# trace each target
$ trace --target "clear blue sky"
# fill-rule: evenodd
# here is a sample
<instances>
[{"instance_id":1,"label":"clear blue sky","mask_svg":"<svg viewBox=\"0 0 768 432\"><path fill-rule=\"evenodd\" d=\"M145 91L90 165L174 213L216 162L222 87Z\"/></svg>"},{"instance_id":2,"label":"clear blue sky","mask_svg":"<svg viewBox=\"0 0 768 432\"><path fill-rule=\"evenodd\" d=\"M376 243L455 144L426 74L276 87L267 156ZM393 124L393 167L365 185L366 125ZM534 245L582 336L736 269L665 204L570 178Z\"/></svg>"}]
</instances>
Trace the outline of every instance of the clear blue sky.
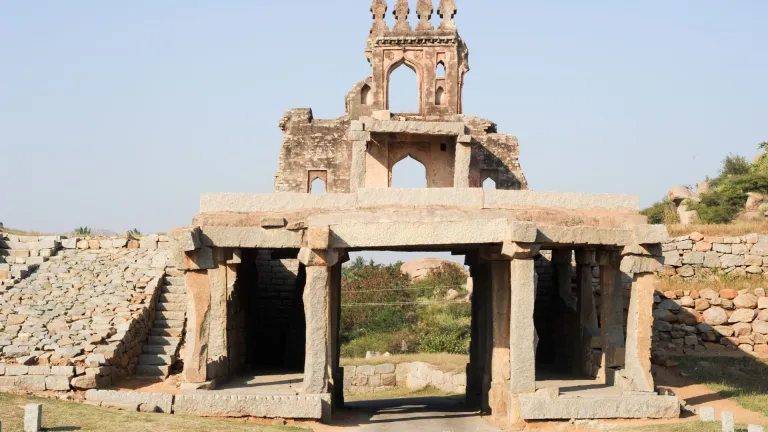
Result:
<instances>
[{"instance_id":1,"label":"clear blue sky","mask_svg":"<svg viewBox=\"0 0 768 432\"><path fill-rule=\"evenodd\" d=\"M369 0L301 0L274 2L237 0L27 1L0 0L0 217L5 226L46 231L68 231L81 224L121 232L131 227L154 233L190 223L201 192L271 192L282 138L276 123L289 108L310 106L318 119L342 116L346 91L370 72L362 51L370 24ZM639 193L645 205L659 198L674 184L691 184L717 172L721 159L730 152L752 157L759 142L768 139L768 3L764 0L581 0L457 1L459 31L469 46L471 68L465 88L465 113L493 119L502 132L518 135L522 147L521 162L533 190Z\"/></svg>"}]
</instances>

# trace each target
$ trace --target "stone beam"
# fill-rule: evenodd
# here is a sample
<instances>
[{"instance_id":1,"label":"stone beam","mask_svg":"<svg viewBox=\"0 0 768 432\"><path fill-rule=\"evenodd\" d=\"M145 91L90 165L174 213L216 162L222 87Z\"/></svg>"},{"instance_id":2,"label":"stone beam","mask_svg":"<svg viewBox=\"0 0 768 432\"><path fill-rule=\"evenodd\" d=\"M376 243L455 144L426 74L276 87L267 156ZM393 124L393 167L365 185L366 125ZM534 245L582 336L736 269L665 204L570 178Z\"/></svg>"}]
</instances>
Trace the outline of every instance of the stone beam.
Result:
<instances>
[{"instance_id":1,"label":"stone beam","mask_svg":"<svg viewBox=\"0 0 768 432\"><path fill-rule=\"evenodd\" d=\"M424 135L444 135L453 136L466 135L466 126L461 122L432 122L404 121L378 120L370 118L363 120L365 125L365 131L373 133L402 133Z\"/></svg>"},{"instance_id":2,"label":"stone beam","mask_svg":"<svg viewBox=\"0 0 768 432\"><path fill-rule=\"evenodd\" d=\"M303 232L299 231L294 231L283 229L266 229L259 227L245 227L207 226L202 228L202 233L203 241L207 244L219 247L246 248L272 248L276 249L285 248L301 248Z\"/></svg>"},{"instance_id":3,"label":"stone beam","mask_svg":"<svg viewBox=\"0 0 768 432\"><path fill-rule=\"evenodd\" d=\"M632 230L628 229L606 228L601 228L581 226L574 226L570 227L560 226L550 226L538 225L539 233L535 242L545 245L611 245L624 246L634 243Z\"/></svg>"}]
</instances>

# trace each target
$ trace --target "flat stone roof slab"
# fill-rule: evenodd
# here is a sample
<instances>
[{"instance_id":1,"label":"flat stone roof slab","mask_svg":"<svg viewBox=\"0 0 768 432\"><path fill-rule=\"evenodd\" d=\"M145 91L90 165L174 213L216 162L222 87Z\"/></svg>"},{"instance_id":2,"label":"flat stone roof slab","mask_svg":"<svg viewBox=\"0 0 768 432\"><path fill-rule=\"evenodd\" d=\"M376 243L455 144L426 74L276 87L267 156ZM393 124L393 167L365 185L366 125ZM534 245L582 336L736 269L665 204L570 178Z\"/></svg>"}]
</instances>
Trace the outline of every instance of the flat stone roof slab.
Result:
<instances>
[{"instance_id":1,"label":"flat stone roof slab","mask_svg":"<svg viewBox=\"0 0 768 432\"><path fill-rule=\"evenodd\" d=\"M632 195L604 194L584 194L553 192L484 190L479 188L435 188L433 189L361 189L357 193L345 194L318 194L290 193L252 194L225 193L205 194L201 195L201 213L232 212L267 212L315 209L328 210L350 210L366 208L398 207L453 207L487 209L545 208L576 210L605 210L639 212L639 197Z\"/></svg>"}]
</instances>

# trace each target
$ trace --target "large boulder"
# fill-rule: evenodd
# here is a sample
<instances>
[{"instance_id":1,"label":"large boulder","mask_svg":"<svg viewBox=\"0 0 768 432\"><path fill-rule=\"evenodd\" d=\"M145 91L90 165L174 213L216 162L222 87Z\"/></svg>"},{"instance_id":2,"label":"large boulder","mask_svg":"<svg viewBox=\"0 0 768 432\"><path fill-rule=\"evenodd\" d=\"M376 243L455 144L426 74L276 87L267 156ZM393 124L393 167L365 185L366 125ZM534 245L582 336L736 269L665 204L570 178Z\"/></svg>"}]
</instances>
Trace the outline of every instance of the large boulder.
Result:
<instances>
[{"instance_id":1,"label":"large boulder","mask_svg":"<svg viewBox=\"0 0 768 432\"><path fill-rule=\"evenodd\" d=\"M689 187L681 185L676 186L672 187L668 193L667 198L671 201L673 201L676 205L680 205L683 201L688 200L699 202L701 197Z\"/></svg>"},{"instance_id":2,"label":"large boulder","mask_svg":"<svg viewBox=\"0 0 768 432\"><path fill-rule=\"evenodd\" d=\"M717 307L712 307L705 311L703 315L706 323L713 326L717 326L728 322L728 316L724 309Z\"/></svg>"},{"instance_id":3,"label":"large boulder","mask_svg":"<svg viewBox=\"0 0 768 432\"><path fill-rule=\"evenodd\" d=\"M697 184L697 190L696 190L699 195L707 193L711 190L711 182L709 181L704 181Z\"/></svg>"},{"instance_id":4,"label":"large boulder","mask_svg":"<svg viewBox=\"0 0 768 432\"><path fill-rule=\"evenodd\" d=\"M747 193L748 198L744 209L748 212L755 212L759 211L760 206L765 199L765 195L755 192Z\"/></svg>"}]
</instances>

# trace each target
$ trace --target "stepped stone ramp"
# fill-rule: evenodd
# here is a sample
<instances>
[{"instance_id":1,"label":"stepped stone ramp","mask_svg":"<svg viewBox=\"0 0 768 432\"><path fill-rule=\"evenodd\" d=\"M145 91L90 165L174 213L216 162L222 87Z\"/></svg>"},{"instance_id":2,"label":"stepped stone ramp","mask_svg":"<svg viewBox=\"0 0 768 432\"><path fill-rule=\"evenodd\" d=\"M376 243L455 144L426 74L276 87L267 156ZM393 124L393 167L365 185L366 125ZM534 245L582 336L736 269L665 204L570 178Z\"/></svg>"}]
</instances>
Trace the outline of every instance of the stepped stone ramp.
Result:
<instances>
[{"instance_id":1,"label":"stepped stone ramp","mask_svg":"<svg viewBox=\"0 0 768 432\"><path fill-rule=\"evenodd\" d=\"M52 257L27 278L12 286L0 288L0 363L13 364L23 360L27 364L68 366L73 365L91 369L91 376L101 373L103 378L130 374L138 361L140 344L148 332L152 303L159 294L160 281L165 272L166 254L165 250L123 249L65 250Z\"/></svg>"},{"instance_id":2,"label":"stepped stone ramp","mask_svg":"<svg viewBox=\"0 0 768 432\"><path fill-rule=\"evenodd\" d=\"M171 368L179 356L179 348L183 339L186 319L187 298L183 275L183 272L170 268L161 288L161 293L156 306L155 318L148 338L143 348L139 360L139 364L136 370L136 378L144 380L162 380L168 376Z\"/></svg>"}]
</instances>

